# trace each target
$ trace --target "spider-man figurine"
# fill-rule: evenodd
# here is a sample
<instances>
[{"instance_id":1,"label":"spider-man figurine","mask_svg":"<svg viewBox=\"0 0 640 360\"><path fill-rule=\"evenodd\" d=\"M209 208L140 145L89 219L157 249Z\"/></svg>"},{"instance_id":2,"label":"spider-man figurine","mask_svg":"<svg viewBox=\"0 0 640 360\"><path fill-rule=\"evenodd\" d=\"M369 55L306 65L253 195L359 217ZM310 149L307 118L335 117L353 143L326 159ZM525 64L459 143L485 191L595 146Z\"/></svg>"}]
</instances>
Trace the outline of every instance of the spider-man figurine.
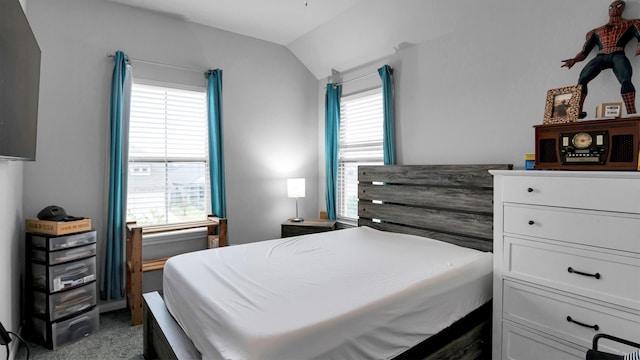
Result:
<instances>
[{"instance_id":1,"label":"spider-man figurine","mask_svg":"<svg viewBox=\"0 0 640 360\"><path fill-rule=\"evenodd\" d=\"M636 19L631 20L623 19L622 14L626 5L623 0L615 0L609 7L609 22L587 33L583 49L574 58L562 60L565 64L561 66L570 68L576 63L584 60L594 47L598 46L599 50L596 57L588 62L580 73L578 84L582 85L582 92L579 104L579 118L584 118L587 114L582 111L584 101L587 95L587 83L594 79L602 70L611 68L621 85L621 94L628 114L635 114L635 88L631 82L632 74L632 69L629 59L625 56L624 47L634 37L640 41L640 20ZM640 55L640 47L637 47L635 54Z\"/></svg>"}]
</instances>

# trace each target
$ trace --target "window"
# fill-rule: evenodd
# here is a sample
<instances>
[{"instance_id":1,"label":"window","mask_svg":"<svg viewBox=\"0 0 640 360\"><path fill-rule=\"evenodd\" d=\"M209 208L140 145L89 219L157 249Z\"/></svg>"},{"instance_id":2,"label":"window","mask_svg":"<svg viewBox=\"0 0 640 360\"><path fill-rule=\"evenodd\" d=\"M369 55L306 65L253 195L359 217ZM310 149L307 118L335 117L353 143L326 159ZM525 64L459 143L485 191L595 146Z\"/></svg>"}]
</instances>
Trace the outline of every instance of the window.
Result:
<instances>
[{"instance_id":1,"label":"window","mask_svg":"<svg viewBox=\"0 0 640 360\"><path fill-rule=\"evenodd\" d=\"M129 143L129 161L127 207L127 221L134 221L142 225L163 224L204 219L209 212L210 202L208 159L207 114L205 89L189 90L144 84L134 83L132 88L130 118Z\"/></svg>"},{"instance_id":2,"label":"window","mask_svg":"<svg viewBox=\"0 0 640 360\"><path fill-rule=\"evenodd\" d=\"M358 183L357 178L359 165L383 165L383 124L384 118L382 96L382 88L377 89L357 94L342 97L341 102L338 171L338 182L337 217L342 220L353 221L358 220Z\"/></svg>"}]
</instances>

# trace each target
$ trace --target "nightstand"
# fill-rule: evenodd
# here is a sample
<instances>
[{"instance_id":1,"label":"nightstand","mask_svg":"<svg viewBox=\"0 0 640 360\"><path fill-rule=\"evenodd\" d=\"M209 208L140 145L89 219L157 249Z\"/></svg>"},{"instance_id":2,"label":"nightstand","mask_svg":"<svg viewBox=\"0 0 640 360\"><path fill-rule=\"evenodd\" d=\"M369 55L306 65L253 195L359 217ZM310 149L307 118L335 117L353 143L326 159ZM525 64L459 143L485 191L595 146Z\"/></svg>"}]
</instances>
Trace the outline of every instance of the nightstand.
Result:
<instances>
[{"instance_id":1,"label":"nightstand","mask_svg":"<svg viewBox=\"0 0 640 360\"><path fill-rule=\"evenodd\" d=\"M306 219L302 222L294 222L290 219L282 223L281 228L281 236L282 238L295 236L316 233L330 231L335 230L336 220L318 219Z\"/></svg>"}]
</instances>

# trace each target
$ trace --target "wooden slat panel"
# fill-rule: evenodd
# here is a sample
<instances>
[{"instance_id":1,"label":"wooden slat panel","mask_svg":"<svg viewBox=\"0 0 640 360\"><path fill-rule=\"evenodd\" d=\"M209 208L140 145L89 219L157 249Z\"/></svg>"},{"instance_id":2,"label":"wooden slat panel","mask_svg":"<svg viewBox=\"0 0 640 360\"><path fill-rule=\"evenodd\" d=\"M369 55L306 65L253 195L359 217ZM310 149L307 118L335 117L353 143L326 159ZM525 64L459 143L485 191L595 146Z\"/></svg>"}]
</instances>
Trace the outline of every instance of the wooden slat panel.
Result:
<instances>
[{"instance_id":1,"label":"wooden slat panel","mask_svg":"<svg viewBox=\"0 0 640 360\"><path fill-rule=\"evenodd\" d=\"M445 346L441 349L425 358L423 360L461 359L459 360L472 360L484 358L488 358L486 351L487 345L492 339L487 335L491 333L491 320L487 320L482 323L474 327L466 333Z\"/></svg>"},{"instance_id":2,"label":"wooden slat panel","mask_svg":"<svg viewBox=\"0 0 640 360\"><path fill-rule=\"evenodd\" d=\"M495 164L483 164L481 165L410 165L388 166L360 166L358 169L359 182L383 182L399 184L430 185L449 186L482 187L493 188L493 179L488 170L508 170L512 168L512 165Z\"/></svg>"},{"instance_id":3,"label":"wooden slat panel","mask_svg":"<svg viewBox=\"0 0 640 360\"><path fill-rule=\"evenodd\" d=\"M185 230L218 225L220 219L212 220L206 220L173 224L149 225L145 226L141 225L135 225L135 223L130 223L126 225L131 229L138 228L143 228L144 234L165 233L164 232Z\"/></svg>"},{"instance_id":4,"label":"wooden slat panel","mask_svg":"<svg viewBox=\"0 0 640 360\"><path fill-rule=\"evenodd\" d=\"M491 252L493 249L493 243L492 239L482 239L457 235L430 230L415 228L401 225L386 223L376 223L368 219L359 219L358 226L366 226L380 230L407 234L425 237L446 242L465 247L487 252Z\"/></svg>"},{"instance_id":5,"label":"wooden slat panel","mask_svg":"<svg viewBox=\"0 0 640 360\"><path fill-rule=\"evenodd\" d=\"M359 202L359 218L378 219L388 222L407 225L414 227L436 230L464 235L489 239L493 237L493 230L492 229L493 219L492 215L474 214L441 210L418 208L407 206L384 204L379 204Z\"/></svg>"},{"instance_id":6,"label":"wooden slat panel","mask_svg":"<svg viewBox=\"0 0 640 360\"><path fill-rule=\"evenodd\" d=\"M383 230L423 236L484 251L492 251L493 225L493 178L489 170L510 170L514 166L507 164L475 164L471 165L410 165L388 166L359 166L359 225L372 227ZM382 223L372 222L371 219L380 219ZM383 203L371 203L374 199Z\"/></svg>"},{"instance_id":7,"label":"wooden slat panel","mask_svg":"<svg viewBox=\"0 0 640 360\"><path fill-rule=\"evenodd\" d=\"M450 209L455 209L461 211L466 211L487 213L491 214L493 211L493 192L491 189L438 187L416 186L388 185L383 186L367 184L359 184L358 191L359 200L378 200L391 203L412 205L417 206Z\"/></svg>"},{"instance_id":8,"label":"wooden slat panel","mask_svg":"<svg viewBox=\"0 0 640 360\"><path fill-rule=\"evenodd\" d=\"M152 260L143 262L142 268L142 272L161 270L163 269L166 262L170 257L166 257L162 258L154 259Z\"/></svg>"}]
</instances>

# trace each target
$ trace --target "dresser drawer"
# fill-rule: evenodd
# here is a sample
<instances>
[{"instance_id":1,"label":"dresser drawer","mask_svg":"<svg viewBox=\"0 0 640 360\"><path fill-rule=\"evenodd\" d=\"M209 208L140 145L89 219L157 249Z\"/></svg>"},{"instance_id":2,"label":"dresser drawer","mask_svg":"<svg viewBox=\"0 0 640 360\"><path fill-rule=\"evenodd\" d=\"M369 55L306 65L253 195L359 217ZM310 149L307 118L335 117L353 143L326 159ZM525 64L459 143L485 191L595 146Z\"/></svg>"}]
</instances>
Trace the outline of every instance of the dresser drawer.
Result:
<instances>
[{"instance_id":1,"label":"dresser drawer","mask_svg":"<svg viewBox=\"0 0 640 360\"><path fill-rule=\"evenodd\" d=\"M563 246L509 237L505 237L504 261L506 266L506 276L517 278L564 290L575 292L587 296L633 308L640 308L640 287L637 282L640 277L640 258L623 256L588 250L583 248Z\"/></svg>"},{"instance_id":2,"label":"dresser drawer","mask_svg":"<svg viewBox=\"0 0 640 360\"><path fill-rule=\"evenodd\" d=\"M587 349L573 347L556 341L524 329L505 320L503 327L502 359L515 360L539 360L543 359L566 360L584 360Z\"/></svg>"},{"instance_id":3,"label":"dresser drawer","mask_svg":"<svg viewBox=\"0 0 640 360\"><path fill-rule=\"evenodd\" d=\"M502 193L503 201L507 202L577 208L634 213L640 213L640 187L637 179L626 178L588 177L569 177L551 176L547 177L535 176L511 176L502 185Z\"/></svg>"},{"instance_id":4,"label":"dresser drawer","mask_svg":"<svg viewBox=\"0 0 640 360\"><path fill-rule=\"evenodd\" d=\"M574 243L594 246L631 252L640 253L640 215L617 213L537 206L532 206L509 204L504 205L504 233L518 234Z\"/></svg>"},{"instance_id":5,"label":"dresser drawer","mask_svg":"<svg viewBox=\"0 0 640 360\"><path fill-rule=\"evenodd\" d=\"M585 301L579 298L549 291L519 283L508 281L504 281L504 318L558 338L563 339L584 347L590 347L594 335L599 332L606 333L627 339L631 334L640 334L640 315L621 311L598 304ZM614 349L623 353L634 350L629 347L612 343L611 345Z\"/></svg>"},{"instance_id":6,"label":"dresser drawer","mask_svg":"<svg viewBox=\"0 0 640 360\"><path fill-rule=\"evenodd\" d=\"M81 233L60 236L48 235L37 235L28 233L28 238L32 247L46 249L52 251L63 249L91 244L96 242L96 236L97 232L94 230Z\"/></svg>"},{"instance_id":7,"label":"dresser drawer","mask_svg":"<svg viewBox=\"0 0 640 360\"><path fill-rule=\"evenodd\" d=\"M80 339L94 333L99 330L99 311L98 307L92 307L94 308L67 320L59 322L52 322L46 321L36 318L32 318L32 326L36 339L46 344L48 348L55 350L60 346Z\"/></svg>"},{"instance_id":8,"label":"dresser drawer","mask_svg":"<svg viewBox=\"0 0 640 360\"><path fill-rule=\"evenodd\" d=\"M78 247L56 251L47 251L39 249L31 249L31 258L32 260L44 262L48 265L56 265L64 262L68 262L96 255L96 243L95 243L84 246Z\"/></svg>"},{"instance_id":9,"label":"dresser drawer","mask_svg":"<svg viewBox=\"0 0 640 360\"><path fill-rule=\"evenodd\" d=\"M33 306L32 308L33 314L44 317L47 320L57 320L71 315L87 309L97 304L96 293L96 282L84 286L66 291L50 294L39 291L33 291Z\"/></svg>"},{"instance_id":10,"label":"dresser drawer","mask_svg":"<svg viewBox=\"0 0 640 360\"><path fill-rule=\"evenodd\" d=\"M30 264L33 278L32 283L34 287L50 292L55 292L80 286L96 279L96 273L95 256L71 263L66 263L58 265L50 266L34 263Z\"/></svg>"}]
</instances>

